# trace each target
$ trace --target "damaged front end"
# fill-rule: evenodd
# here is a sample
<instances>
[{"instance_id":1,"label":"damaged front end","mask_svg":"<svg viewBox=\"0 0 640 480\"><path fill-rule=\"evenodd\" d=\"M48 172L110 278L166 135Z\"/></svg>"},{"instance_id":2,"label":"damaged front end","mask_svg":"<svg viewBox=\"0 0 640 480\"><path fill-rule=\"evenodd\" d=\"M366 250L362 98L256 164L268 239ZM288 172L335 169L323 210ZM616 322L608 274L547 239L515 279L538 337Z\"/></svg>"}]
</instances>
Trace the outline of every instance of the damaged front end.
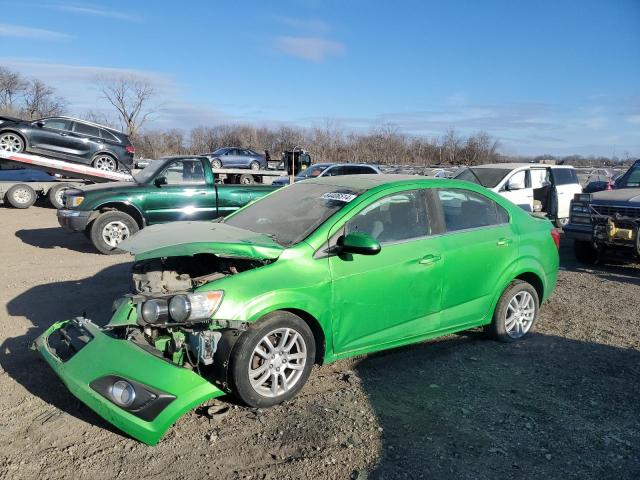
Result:
<instances>
[{"instance_id":1,"label":"damaged front end","mask_svg":"<svg viewBox=\"0 0 640 480\"><path fill-rule=\"evenodd\" d=\"M220 396L228 392L227 369L232 347L247 326L245 322L215 318L215 313L224 300L225 290L216 287L218 281L227 277L266 266L275 261L282 249L269 245L257 247L246 239L235 245L229 241L219 244L182 244L172 250L166 245L159 245L157 231L153 233L151 245L144 247L144 230L131 250L137 250L132 273L132 292L114 302L112 318L102 329L84 317L55 323L36 340L35 346L73 394L106 420L138 440L151 445L157 443L168 428L185 412L206 400Z\"/></svg>"}]
</instances>

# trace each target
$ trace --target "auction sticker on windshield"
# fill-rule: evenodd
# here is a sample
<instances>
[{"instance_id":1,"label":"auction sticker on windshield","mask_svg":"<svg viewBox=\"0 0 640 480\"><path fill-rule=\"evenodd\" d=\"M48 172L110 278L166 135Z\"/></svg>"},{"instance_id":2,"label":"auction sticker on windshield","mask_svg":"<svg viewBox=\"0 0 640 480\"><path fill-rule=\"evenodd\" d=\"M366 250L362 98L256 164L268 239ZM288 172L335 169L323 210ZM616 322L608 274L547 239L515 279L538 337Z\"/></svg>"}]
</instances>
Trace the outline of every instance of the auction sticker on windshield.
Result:
<instances>
[{"instance_id":1,"label":"auction sticker on windshield","mask_svg":"<svg viewBox=\"0 0 640 480\"><path fill-rule=\"evenodd\" d=\"M338 192L327 192L320 197L325 200L341 201L347 203L355 199L357 195Z\"/></svg>"}]
</instances>

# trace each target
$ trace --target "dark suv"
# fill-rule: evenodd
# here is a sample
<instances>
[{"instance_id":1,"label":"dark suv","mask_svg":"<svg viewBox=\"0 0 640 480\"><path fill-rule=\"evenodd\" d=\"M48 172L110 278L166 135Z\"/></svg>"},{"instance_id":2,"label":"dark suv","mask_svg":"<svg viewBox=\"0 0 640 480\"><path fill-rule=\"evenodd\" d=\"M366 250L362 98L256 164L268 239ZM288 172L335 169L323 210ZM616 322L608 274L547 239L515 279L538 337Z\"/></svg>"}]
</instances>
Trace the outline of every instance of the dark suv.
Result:
<instances>
[{"instance_id":1,"label":"dark suv","mask_svg":"<svg viewBox=\"0 0 640 480\"><path fill-rule=\"evenodd\" d=\"M134 149L127 135L108 127L69 117L58 116L29 121L8 117L0 117L0 150L12 152L30 152L73 162L87 164L99 169L113 171L123 168L132 169Z\"/></svg>"}]
</instances>

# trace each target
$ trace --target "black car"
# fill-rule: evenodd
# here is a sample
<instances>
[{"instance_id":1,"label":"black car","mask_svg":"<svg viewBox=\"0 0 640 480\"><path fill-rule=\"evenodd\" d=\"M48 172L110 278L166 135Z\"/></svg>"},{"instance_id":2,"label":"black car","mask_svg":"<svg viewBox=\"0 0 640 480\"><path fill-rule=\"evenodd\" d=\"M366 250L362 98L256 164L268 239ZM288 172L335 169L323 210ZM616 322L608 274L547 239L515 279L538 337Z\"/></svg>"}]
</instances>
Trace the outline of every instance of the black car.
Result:
<instances>
[{"instance_id":1,"label":"black car","mask_svg":"<svg viewBox=\"0 0 640 480\"><path fill-rule=\"evenodd\" d=\"M30 152L73 162L87 164L99 169L113 171L124 168L128 169L132 168L135 149L132 145L127 135L114 129L75 118L59 116L30 121L9 117L0 117L0 150L11 152Z\"/></svg>"}]
</instances>

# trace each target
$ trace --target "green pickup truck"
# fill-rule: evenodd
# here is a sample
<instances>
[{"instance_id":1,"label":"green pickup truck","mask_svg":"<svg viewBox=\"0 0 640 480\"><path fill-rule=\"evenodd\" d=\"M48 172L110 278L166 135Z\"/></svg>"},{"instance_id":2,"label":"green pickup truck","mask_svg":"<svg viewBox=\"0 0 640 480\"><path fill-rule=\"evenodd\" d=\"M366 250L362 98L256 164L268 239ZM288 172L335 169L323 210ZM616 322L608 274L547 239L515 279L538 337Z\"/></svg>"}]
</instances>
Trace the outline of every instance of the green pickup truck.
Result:
<instances>
[{"instance_id":1,"label":"green pickup truck","mask_svg":"<svg viewBox=\"0 0 640 480\"><path fill-rule=\"evenodd\" d=\"M184 220L208 220L225 216L252 201L278 188L274 186L216 184L208 157L200 156L167 157L154 162L134 176L134 181L92 185L78 189L68 189L64 196L64 208L58 210L57 217L61 226L72 231L83 232L99 252L105 254L123 253L117 248L120 242L148 225Z\"/></svg>"}]
</instances>

